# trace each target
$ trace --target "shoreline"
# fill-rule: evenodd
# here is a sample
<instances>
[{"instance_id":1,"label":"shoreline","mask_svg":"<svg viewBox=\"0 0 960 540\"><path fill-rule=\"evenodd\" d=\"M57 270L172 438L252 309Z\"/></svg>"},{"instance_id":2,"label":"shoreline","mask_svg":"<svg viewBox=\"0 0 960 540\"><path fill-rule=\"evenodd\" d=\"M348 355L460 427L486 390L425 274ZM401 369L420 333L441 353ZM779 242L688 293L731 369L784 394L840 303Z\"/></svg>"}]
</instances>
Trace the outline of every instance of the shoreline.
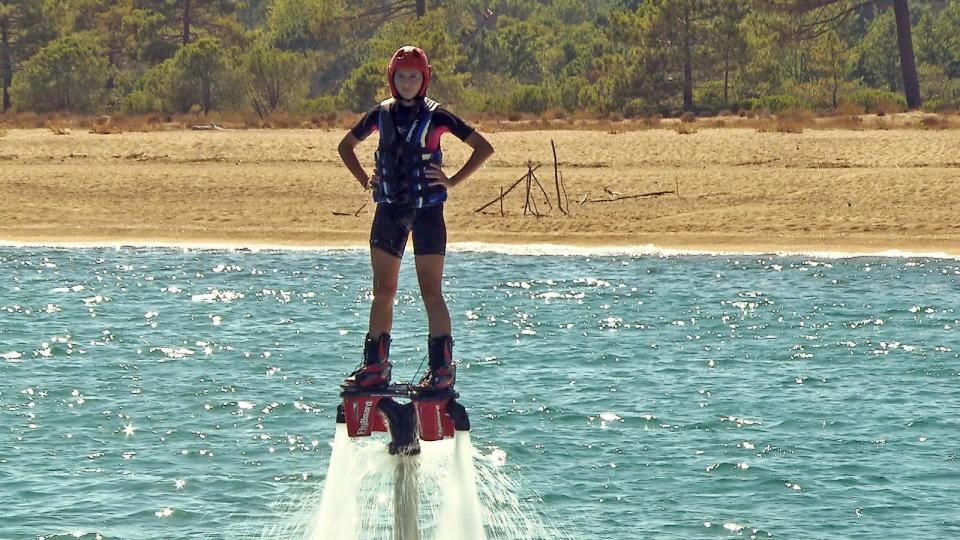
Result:
<instances>
[{"instance_id":1,"label":"shoreline","mask_svg":"<svg viewBox=\"0 0 960 540\"><path fill-rule=\"evenodd\" d=\"M946 241L903 238L828 242L812 237L777 241L773 239L762 242L730 237L716 238L688 235L650 234L636 242L628 243L622 238L591 238L579 241L568 237L558 241L545 241L541 238L517 236L510 238L497 236L480 239L460 239L449 241L448 253L465 252L531 256L757 256L809 256L833 259L866 257L960 259L960 248L955 240ZM193 237L189 238L132 236L116 237L90 236L67 239L50 236L31 236L15 238L0 237L0 247L23 248L82 249L110 248L193 250L200 251L366 251L368 246L365 240L301 242L259 238L250 240L216 237ZM412 256L412 245L409 245L406 257Z\"/></svg>"}]
</instances>

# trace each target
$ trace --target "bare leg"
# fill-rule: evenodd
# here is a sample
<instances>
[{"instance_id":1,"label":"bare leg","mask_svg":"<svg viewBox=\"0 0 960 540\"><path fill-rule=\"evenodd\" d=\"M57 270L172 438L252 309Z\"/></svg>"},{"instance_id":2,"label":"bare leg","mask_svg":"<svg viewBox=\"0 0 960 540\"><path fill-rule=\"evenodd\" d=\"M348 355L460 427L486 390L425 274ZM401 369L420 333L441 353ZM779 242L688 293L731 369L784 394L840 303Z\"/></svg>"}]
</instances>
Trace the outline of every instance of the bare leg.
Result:
<instances>
[{"instance_id":1,"label":"bare leg","mask_svg":"<svg viewBox=\"0 0 960 540\"><path fill-rule=\"evenodd\" d=\"M430 337L438 337L451 334L451 320L442 292L442 279L445 257L441 255L417 255L415 259L418 280L421 293L427 313Z\"/></svg>"},{"instance_id":2,"label":"bare leg","mask_svg":"<svg viewBox=\"0 0 960 540\"><path fill-rule=\"evenodd\" d=\"M397 291L398 277L401 263L400 259L378 248L371 248L371 262L373 273L373 300L371 307L369 321L369 332L372 337L376 337L385 332L390 332L392 328L394 299Z\"/></svg>"}]
</instances>

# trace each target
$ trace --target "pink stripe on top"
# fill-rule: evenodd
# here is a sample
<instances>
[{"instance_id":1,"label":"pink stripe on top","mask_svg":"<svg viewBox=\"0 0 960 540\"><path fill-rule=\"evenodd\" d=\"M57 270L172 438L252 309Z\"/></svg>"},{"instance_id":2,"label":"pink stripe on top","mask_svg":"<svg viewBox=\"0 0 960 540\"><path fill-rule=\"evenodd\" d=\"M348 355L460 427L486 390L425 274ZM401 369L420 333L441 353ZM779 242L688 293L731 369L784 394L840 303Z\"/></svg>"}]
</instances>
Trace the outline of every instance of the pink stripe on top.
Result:
<instances>
[{"instance_id":1,"label":"pink stripe on top","mask_svg":"<svg viewBox=\"0 0 960 540\"><path fill-rule=\"evenodd\" d=\"M439 148L441 136L445 133L449 133L450 131L448 127L444 126L439 126L438 128L432 129L428 132L426 143L426 150L433 152L437 151Z\"/></svg>"}]
</instances>

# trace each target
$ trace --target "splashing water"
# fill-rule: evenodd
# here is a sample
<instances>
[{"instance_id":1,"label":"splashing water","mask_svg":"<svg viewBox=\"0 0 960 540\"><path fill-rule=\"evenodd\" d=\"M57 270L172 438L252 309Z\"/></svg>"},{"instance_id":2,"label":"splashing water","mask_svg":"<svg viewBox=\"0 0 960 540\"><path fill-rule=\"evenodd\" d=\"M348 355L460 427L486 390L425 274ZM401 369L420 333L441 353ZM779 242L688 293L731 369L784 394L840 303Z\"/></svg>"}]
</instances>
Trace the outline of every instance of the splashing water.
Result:
<instances>
[{"instance_id":1,"label":"splashing water","mask_svg":"<svg viewBox=\"0 0 960 540\"><path fill-rule=\"evenodd\" d=\"M356 528L352 526L357 520L354 504L344 504L356 500L356 489L358 485L350 475L355 465L350 442L345 424L337 424L327 481L320 507L311 526L311 530L326 531L329 537L350 540L355 538ZM318 537L320 535L311 533L308 538Z\"/></svg>"},{"instance_id":2,"label":"splashing water","mask_svg":"<svg viewBox=\"0 0 960 540\"><path fill-rule=\"evenodd\" d=\"M483 456L474 448L468 431L457 432L454 438L435 442L421 442L421 454L417 456L390 456L385 441L372 437L368 440L352 440L347 436L345 424L337 424L328 473L320 495L309 497L300 504L288 523L263 531L261 538L293 538L307 540L338 539L426 540L453 538L465 540L550 539L572 537L547 524L539 513L518 495L521 485L508 475L501 455Z\"/></svg>"}]
</instances>

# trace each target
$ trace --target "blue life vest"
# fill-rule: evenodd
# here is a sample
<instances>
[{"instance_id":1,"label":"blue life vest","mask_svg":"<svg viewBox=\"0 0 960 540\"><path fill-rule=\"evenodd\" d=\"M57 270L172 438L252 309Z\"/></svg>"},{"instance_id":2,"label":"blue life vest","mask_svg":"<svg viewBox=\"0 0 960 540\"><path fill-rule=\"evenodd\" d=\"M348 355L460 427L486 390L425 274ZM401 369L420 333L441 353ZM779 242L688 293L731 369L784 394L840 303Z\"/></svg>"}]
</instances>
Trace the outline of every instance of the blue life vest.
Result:
<instances>
[{"instance_id":1,"label":"blue life vest","mask_svg":"<svg viewBox=\"0 0 960 540\"><path fill-rule=\"evenodd\" d=\"M376 168L380 186L373 193L375 202L406 204L418 208L442 204L447 199L447 189L443 186L430 186L431 179L426 177L425 173L430 167L431 163L442 164L442 155L438 145L435 150L427 149L427 137L434 112L440 104L428 98L424 98L419 114L404 137L400 135L394 123L392 112L397 105L396 100L391 98L381 103L378 123L379 135L379 146L375 154Z\"/></svg>"}]
</instances>

